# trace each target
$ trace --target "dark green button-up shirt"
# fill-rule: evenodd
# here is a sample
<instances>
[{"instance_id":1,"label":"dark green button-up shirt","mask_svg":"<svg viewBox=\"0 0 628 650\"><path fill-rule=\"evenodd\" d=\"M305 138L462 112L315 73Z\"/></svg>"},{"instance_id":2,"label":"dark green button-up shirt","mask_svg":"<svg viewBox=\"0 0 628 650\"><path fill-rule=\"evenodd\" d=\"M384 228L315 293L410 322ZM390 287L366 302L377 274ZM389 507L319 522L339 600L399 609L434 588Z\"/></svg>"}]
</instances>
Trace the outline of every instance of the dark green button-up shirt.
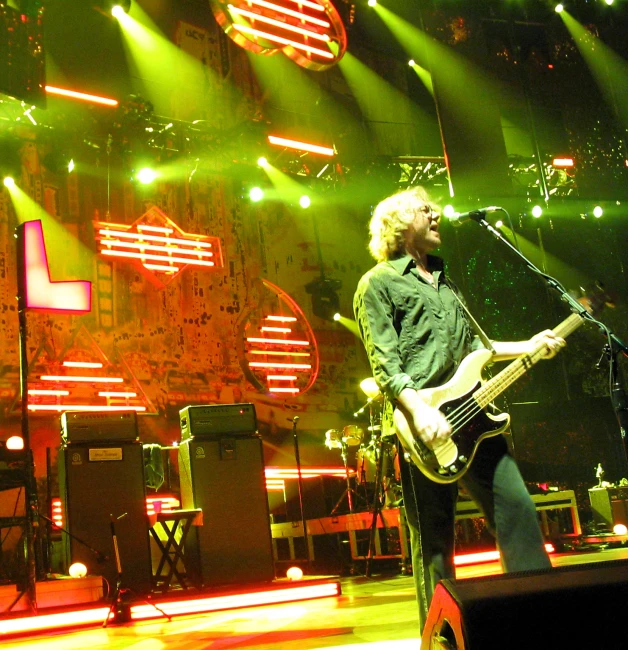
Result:
<instances>
[{"instance_id":1,"label":"dark green button-up shirt","mask_svg":"<svg viewBox=\"0 0 628 650\"><path fill-rule=\"evenodd\" d=\"M463 308L453 293L452 285L445 275L443 263L440 258L430 256L430 267L433 271L434 285L431 284L418 273L414 259L408 255L400 258L378 264L361 278L354 297L354 311L375 380L384 394L392 401L407 387L418 389L439 386L451 378L462 359L476 346L473 335Z\"/></svg>"}]
</instances>

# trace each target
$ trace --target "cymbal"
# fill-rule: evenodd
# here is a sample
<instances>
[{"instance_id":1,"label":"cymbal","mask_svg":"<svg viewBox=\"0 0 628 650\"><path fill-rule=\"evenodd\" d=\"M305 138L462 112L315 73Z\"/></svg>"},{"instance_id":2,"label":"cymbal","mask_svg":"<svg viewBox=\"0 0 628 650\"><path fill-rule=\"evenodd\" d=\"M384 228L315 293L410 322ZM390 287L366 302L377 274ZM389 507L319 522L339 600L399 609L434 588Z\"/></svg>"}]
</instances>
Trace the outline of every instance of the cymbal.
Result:
<instances>
[{"instance_id":1,"label":"cymbal","mask_svg":"<svg viewBox=\"0 0 628 650\"><path fill-rule=\"evenodd\" d=\"M379 388L376 383L374 378L370 377L365 379L360 382L360 387L364 393L368 398L373 399L379 396L380 394Z\"/></svg>"}]
</instances>

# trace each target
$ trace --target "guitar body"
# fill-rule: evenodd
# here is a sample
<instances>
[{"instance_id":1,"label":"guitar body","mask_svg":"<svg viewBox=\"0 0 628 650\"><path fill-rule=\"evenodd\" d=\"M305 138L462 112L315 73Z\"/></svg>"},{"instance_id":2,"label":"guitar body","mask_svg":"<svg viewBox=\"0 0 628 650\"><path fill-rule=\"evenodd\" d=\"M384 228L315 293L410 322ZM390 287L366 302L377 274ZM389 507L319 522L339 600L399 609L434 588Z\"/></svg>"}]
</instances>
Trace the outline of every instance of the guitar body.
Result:
<instances>
[{"instance_id":1,"label":"guitar body","mask_svg":"<svg viewBox=\"0 0 628 650\"><path fill-rule=\"evenodd\" d=\"M473 395L482 383L482 371L492 357L490 350L478 350L466 356L451 379L445 385L418 391L420 398L429 405L440 410L445 415L452 426L453 431L452 436L431 449L423 443L415 432L411 418L399 404L393 414L396 429L402 445L412 461L428 478L439 483L453 483L465 474L475 456L479 444L484 438L498 435L508 427L511 418L506 412L495 415L486 412L474 399Z\"/></svg>"}]
</instances>

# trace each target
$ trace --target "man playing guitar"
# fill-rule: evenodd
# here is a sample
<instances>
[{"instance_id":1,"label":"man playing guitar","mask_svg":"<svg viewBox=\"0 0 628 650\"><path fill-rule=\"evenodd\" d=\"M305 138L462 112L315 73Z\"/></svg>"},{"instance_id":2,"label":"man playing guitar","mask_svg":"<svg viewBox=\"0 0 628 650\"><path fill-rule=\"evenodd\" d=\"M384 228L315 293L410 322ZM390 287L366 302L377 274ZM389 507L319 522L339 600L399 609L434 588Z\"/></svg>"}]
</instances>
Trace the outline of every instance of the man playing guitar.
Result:
<instances>
[{"instance_id":1,"label":"man playing guitar","mask_svg":"<svg viewBox=\"0 0 628 650\"><path fill-rule=\"evenodd\" d=\"M354 310L375 380L390 404L396 407L412 433L401 439L406 450L413 444L412 435L429 454L446 446L452 433L452 419L421 396L424 390L448 384L467 355L484 346L473 334L466 311L445 274L442 260L429 254L440 246L440 214L423 188L415 187L390 196L376 207L370 222L370 252L379 263L361 278L354 299ZM420 629L424 627L435 586L441 578L455 578L453 559L455 510L459 482L481 508L496 539L504 571L524 571L550 568L535 508L502 434L482 439L460 479L440 481L438 471L432 472L435 479L400 454L402 488L412 547L413 571L418 600ZM527 341L511 342L490 341L494 353L483 352L495 362L533 353L551 359L565 344L565 340L547 329ZM452 461L449 474L457 469Z\"/></svg>"}]
</instances>

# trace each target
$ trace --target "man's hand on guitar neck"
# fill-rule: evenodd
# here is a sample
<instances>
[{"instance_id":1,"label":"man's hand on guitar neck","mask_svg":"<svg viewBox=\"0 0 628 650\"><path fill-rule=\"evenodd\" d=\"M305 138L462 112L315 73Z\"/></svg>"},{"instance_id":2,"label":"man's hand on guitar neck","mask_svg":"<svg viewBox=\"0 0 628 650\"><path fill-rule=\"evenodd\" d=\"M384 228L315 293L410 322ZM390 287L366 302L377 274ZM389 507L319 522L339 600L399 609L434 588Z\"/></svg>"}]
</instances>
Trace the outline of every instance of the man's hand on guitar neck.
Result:
<instances>
[{"instance_id":1,"label":"man's hand on guitar neck","mask_svg":"<svg viewBox=\"0 0 628 650\"><path fill-rule=\"evenodd\" d=\"M398 401L405 412L409 425L413 431L421 440L425 444L430 448L445 440L450 436L452 431L449 423L443 413L437 409L429 405L420 398L416 390L409 388L405 388L398 397Z\"/></svg>"},{"instance_id":2,"label":"man's hand on guitar neck","mask_svg":"<svg viewBox=\"0 0 628 650\"><path fill-rule=\"evenodd\" d=\"M532 353L535 349L541 345L545 346L545 351L542 355L544 359L552 359L566 344L565 340L557 336L552 330L548 329L538 333L526 341L516 341L512 342L500 341L491 341L495 350L494 361L500 361L512 359L522 355Z\"/></svg>"}]
</instances>

